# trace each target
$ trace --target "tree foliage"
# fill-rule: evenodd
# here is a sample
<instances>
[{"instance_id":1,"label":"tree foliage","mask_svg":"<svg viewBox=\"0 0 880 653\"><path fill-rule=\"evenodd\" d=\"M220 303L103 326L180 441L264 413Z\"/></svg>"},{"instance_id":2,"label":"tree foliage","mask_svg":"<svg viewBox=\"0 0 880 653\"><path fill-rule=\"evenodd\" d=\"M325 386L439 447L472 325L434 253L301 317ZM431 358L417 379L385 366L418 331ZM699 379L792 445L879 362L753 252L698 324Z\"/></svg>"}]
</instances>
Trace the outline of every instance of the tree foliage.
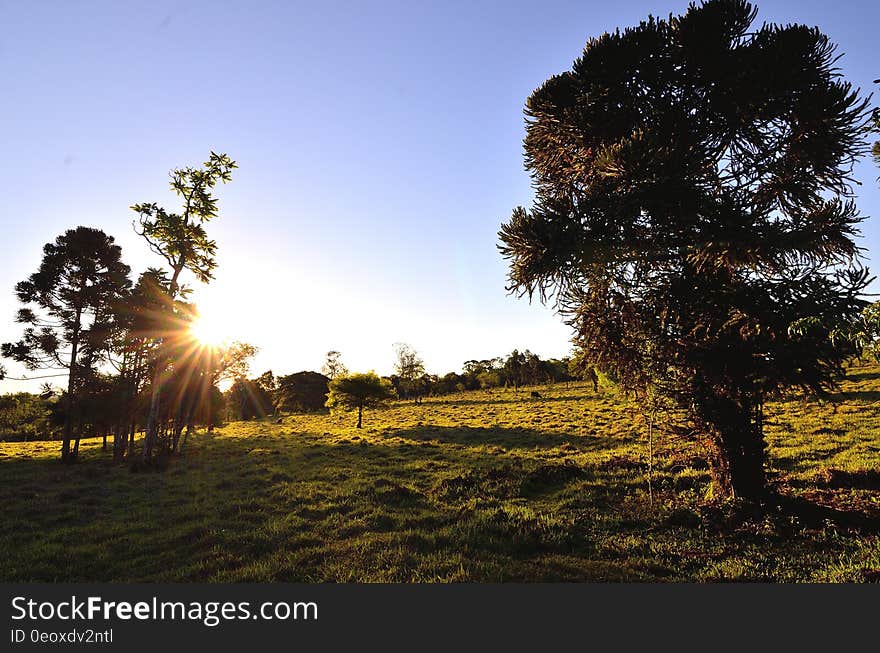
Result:
<instances>
[{"instance_id":1,"label":"tree foliage","mask_svg":"<svg viewBox=\"0 0 880 653\"><path fill-rule=\"evenodd\" d=\"M274 400L273 396L275 391L274 376L272 385L266 382L270 379L265 374L257 379L248 379L242 376L236 379L226 394L227 407L231 418L235 420L248 420L267 416L274 412Z\"/></svg>"},{"instance_id":2,"label":"tree foliage","mask_svg":"<svg viewBox=\"0 0 880 653\"><path fill-rule=\"evenodd\" d=\"M0 395L0 440L20 439L22 440L51 439L57 430L57 425L54 419L54 408L58 402L56 397L44 397L39 395L23 392L11 394Z\"/></svg>"},{"instance_id":3,"label":"tree foliage","mask_svg":"<svg viewBox=\"0 0 880 653\"><path fill-rule=\"evenodd\" d=\"M184 269L189 270L199 281L206 283L212 279L215 266L216 243L207 236L204 224L218 215L217 199L213 196L212 191L218 182L226 183L230 181L232 170L238 166L228 155L211 152L209 159L204 163L202 168L186 167L172 170L170 187L183 203L181 213L170 213L155 203L139 203L131 207L138 215L138 232L147 242L152 251L162 257L173 271L169 290L172 298L176 296L179 286L179 276Z\"/></svg>"},{"instance_id":4,"label":"tree foliage","mask_svg":"<svg viewBox=\"0 0 880 653\"><path fill-rule=\"evenodd\" d=\"M216 243L208 237L204 225L218 215L217 201L212 192L218 182L226 183L231 180L231 173L238 165L225 154L211 153L201 168L187 167L172 170L170 186L172 191L183 203L180 213L169 212L155 203L136 204L131 207L138 215L137 233L143 237L152 251L164 259L172 271L166 290L166 323L151 336L156 343L151 388L151 401L142 458L145 464L150 464L159 434L162 391L166 377L173 374L171 349L185 340L178 337L183 323L192 319L192 311L181 305L179 299L187 294L180 281L180 274L186 269L200 282L207 283L212 279L215 266Z\"/></svg>"},{"instance_id":5,"label":"tree foliage","mask_svg":"<svg viewBox=\"0 0 880 653\"><path fill-rule=\"evenodd\" d=\"M766 396L793 386L823 394L842 373L841 363L855 351L851 342L831 338L830 322L856 316L866 304L859 296L870 279L858 265L857 226L861 218L849 191L852 164L865 150L866 103L835 68L835 48L818 29L795 24L752 26L757 10L742 0L713 0L665 20L650 18L636 27L591 39L571 70L551 77L528 98L525 153L537 194L532 210L517 208L500 232L501 252L510 262L510 290L554 302L573 328L575 342L597 366L614 374L625 388L668 397L689 413L689 431L704 439L710 450L715 491L720 495L762 496L765 488L762 407ZM789 330L793 322L815 318L814 329Z\"/></svg>"},{"instance_id":6,"label":"tree foliage","mask_svg":"<svg viewBox=\"0 0 880 653\"><path fill-rule=\"evenodd\" d=\"M880 107L876 107L873 111L872 120L873 133L880 134ZM872 153L875 161L880 166L880 139L874 142L872 149ZM880 79L874 81L875 84L880 84Z\"/></svg>"},{"instance_id":7,"label":"tree foliage","mask_svg":"<svg viewBox=\"0 0 880 653\"><path fill-rule=\"evenodd\" d=\"M97 229L81 226L66 232L44 246L40 268L26 280L18 283L15 288L17 298L25 306L18 311L17 321L26 325L22 339L17 342L2 344L2 354L32 369L65 370L68 376L62 458L66 461L72 460L70 442L76 416L73 410L77 394L88 377L100 363L105 351L106 325L111 321L112 311L129 287L129 267L121 261L121 250L112 237Z\"/></svg>"},{"instance_id":8,"label":"tree foliage","mask_svg":"<svg viewBox=\"0 0 880 653\"><path fill-rule=\"evenodd\" d=\"M279 377L275 405L280 410L295 412L314 412L323 409L326 403L329 391L329 384L332 379L325 375L310 371L302 371L297 373ZM339 378L338 372L334 378Z\"/></svg>"},{"instance_id":9,"label":"tree foliage","mask_svg":"<svg viewBox=\"0 0 880 653\"><path fill-rule=\"evenodd\" d=\"M341 360L341 352L332 349L331 351L327 352L325 362L321 370L323 374L331 380L338 376L347 374L348 370Z\"/></svg>"},{"instance_id":10,"label":"tree foliage","mask_svg":"<svg viewBox=\"0 0 880 653\"><path fill-rule=\"evenodd\" d=\"M377 408L385 406L390 399L394 398L395 394L391 382L378 376L373 372L366 373L355 373L333 379L329 385L329 394L325 405L332 410L339 409L358 411L357 428L362 428L362 417L364 408Z\"/></svg>"},{"instance_id":11,"label":"tree foliage","mask_svg":"<svg viewBox=\"0 0 880 653\"><path fill-rule=\"evenodd\" d=\"M416 350L406 343L396 343L394 347L395 353L395 360L394 365L395 375L392 381L398 394L404 398L414 398L417 402L424 393L425 385L424 379L426 372L424 362Z\"/></svg>"}]
</instances>

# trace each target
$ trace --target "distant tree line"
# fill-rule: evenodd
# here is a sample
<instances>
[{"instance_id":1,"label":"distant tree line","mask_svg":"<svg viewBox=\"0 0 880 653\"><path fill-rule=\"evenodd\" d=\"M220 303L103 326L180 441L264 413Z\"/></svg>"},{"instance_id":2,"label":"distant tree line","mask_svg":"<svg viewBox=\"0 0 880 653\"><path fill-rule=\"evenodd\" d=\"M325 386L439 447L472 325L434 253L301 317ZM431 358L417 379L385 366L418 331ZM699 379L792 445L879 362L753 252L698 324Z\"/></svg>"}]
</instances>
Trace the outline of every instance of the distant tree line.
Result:
<instances>
[{"instance_id":1,"label":"distant tree line","mask_svg":"<svg viewBox=\"0 0 880 653\"><path fill-rule=\"evenodd\" d=\"M322 372L304 371L278 377L270 370L254 378L238 377L224 395L226 418L230 420L247 420L285 413L311 412L322 411L326 408L357 409L359 413L371 403L365 399L369 385L378 405L392 397L419 403L423 398L441 396L464 391L505 387L517 389L523 386L587 380L594 381L594 389L598 389L596 372L578 354L560 359L543 359L528 350L515 350L505 357L465 361L461 372L451 372L441 375L427 373L421 356L409 345L399 343L395 345L396 357L393 374L383 377L370 373L349 374L338 351L329 352ZM339 391L332 397L335 381ZM355 379L343 383L341 379ZM343 400L341 395L352 395Z\"/></svg>"}]
</instances>

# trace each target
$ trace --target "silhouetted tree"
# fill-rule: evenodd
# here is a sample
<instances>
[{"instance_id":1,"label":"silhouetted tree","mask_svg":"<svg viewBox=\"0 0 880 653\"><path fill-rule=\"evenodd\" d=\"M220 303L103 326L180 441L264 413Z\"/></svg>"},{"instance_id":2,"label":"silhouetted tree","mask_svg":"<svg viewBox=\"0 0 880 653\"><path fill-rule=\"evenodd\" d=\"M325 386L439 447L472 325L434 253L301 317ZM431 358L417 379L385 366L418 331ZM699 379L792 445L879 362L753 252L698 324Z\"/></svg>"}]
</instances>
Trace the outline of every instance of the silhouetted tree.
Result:
<instances>
[{"instance_id":1,"label":"silhouetted tree","mask_svg":"<svg viewBox=\"0 0 880 653\"><path fill-rule=\"evenodd\" d=\"M756 499L765 495L763 408L766 397L793 385L822 395L842 373L842 362L855 351L851 343L831 338L829 321L856 316L865 304L859 297L869 275L857 266L856 227L861 218L851 198L849 173L856 158L865 151L866 104L835 69L834 47L818 29L797 25L751 27L757 11L742 0L714 0L663 21L651 18L637 27L591 39L571 70L550 78L528 98L525 152L538 196L531 211L518 207L500 232L502 254L510 260L510 289L545 300L553 298L575 332L575 341L600 368L616 373L624 389L651 389L641 395L669 397L690 414L690 430L708 445L715 495ZM814 328L793 331L789 328L804 318L817 318Z\"/></svg>"},{"instance_id":2,"label":"silhouetted tree","mask_svg":"<svg viewBox=\"0 0 880 653\"><path fill-rule=\"evenodd\" d=\"M2 354L24 364L30 369L62 369L68 372L68 385L65 401L65 416L61 455L64 463L74 459L70 446L75 417L74 411L80 384L86 373L101 361L96 332L103 328L100 317L106 317L130 284L128 277L130 270L121 260L121 251L112 238L100 230L81 226L66 232L44 247L44 255L39 270L15 286L16 296L26 307L19 310L16 321L27 325L22 339L16 343L2 344Z\"/></svg>"},{"instance_id":3,"label":"silhouetted tree","mask_svg":"<svg viewBox=\"0 0 880 653\"><path fill-rule=\"evenodd\" d=\"M303 371L297 373L278 377L276 407L281 410L295 412L314 412L324 408L328 396L330 379L325 375L310 371Z\"/></svg>"},{"instance_id":4,"label":"silhouetted tree","mask_svg":"<svg viewBox=\"0 0 880 653\"><path fill-rule=\"evenodd\" d=\"M327 353L325 362L321 371L328 379L332 380L338 376L347 374L348 370L341 360L341 353L338 351L332 350Z\"/></svg>"},{"instance_id":5,"label":"silhouetted tree","mask_svg":"<svg viewBox=\"0 0 880 653\"><path fill-rule=\"evenodd\" d=\"M504 362L501 372L505 385L512 386L518 390L519 386L523 384L523 372L526 361L526 356L515 349L507 358Z\"/></svg>"},{"instance_id":6,"label":"silhouetted tree","mask_svg":"<svg viewBox=\"0 0 880 653\"><path fill-rule=\"evenodd\" d=\"M139 233L146 241L152 251L162 257L172 269L168 288L169 305L176 301L181 290L180 275L186 269L205 284L212 279L215 266L216 243L207 236L204 224L218 215L217 201L212 192L217 183L230 181L232 170L238 166L227 155L211 152L209 159L199 168L188 167L172 170L170 188L183 202L181 213L169 213L154 203L135 204L131 207L139 216ZM152 395L143 452L143 462L150 462L159 429L159 414L163 381L169 362L161 347L154 371L151 389Z\"/></svg>"},{"instance_id":7,"label":"silhouetted tree","mask_svg":"<svg viewBox=\"0 0 880 653\"><path fill-rule=\"evenodd\" d=\"M357 409L358 413L356 428L362 428L362 417L364 408L375 408L383 406L396 395L389 381L381 378L372 372L351 374L333 379L329 385L329 394L325 405L332 410L339 408L350 410Z\"/></svg>"},{"instance_id":8,"label":"silhouetted tree","mask_svg":"<svg viewBox=\"0 0 880 653\"><path fill-rule=\"evenodd\" d=\"M273 412L274 406L272 394L258 379L254 380L241 377L236 379L226 394L229 411L231 419L248 420L267 416Z\"/></svg>"},{"instance_id":9,"label":"silhouetted tree","mask_svg":"<svg viewBox=\"0 0 880 653\"><path fill-rule=\"evenodd\" d=\"M214 392L218 383L226 380L246 377L249 371L250 360L260 351L256 346L246 343L236 341L228 345L217 347L203 347L201 355L203 373L205 381L201 399L207 405L211 405ZM208 432L212 432L214 427L213 410L208 410L205 414L207 419L206 423ZM191 417L187 429L188 433L192 431L193 426ZM266 393L271 396L273 389L269 388ZM269 371L268 373L274 385L274 379Z\"/></svg>"},{"instance_id":10,"label":"silhouetted tree","mask_svg":"<svg viewBox=\"0 0 880 653\"><path fill-rule=\"evenodd\" d=\"M545 361L546 370L549 378L549 382L553 383L562 382L568 382L574 379L569 371L570 359L566 357L567 358L559 359L552 358Z\"/></svg>"},{"instance_id":11,"label":"silhouetted tree","mask_svg":"<svg viewBox=\"0 0 880 653\"><path fill-rule=\"evenodd\" d=\"M120 375L120 390L126 396L124 413L114 438L114 458L119 459L127 455L132 457L135 436L144 404L142 393L148 387L160 340L158 336L164 333L168 320L172 317L169 309L168 290L170 281L163 269L151 268L141 274L133 288L118 304L114 320L117 327L107 345L111 353L110 360Z\"/></svg>"},{"instance_id":12,"label":"silhouetted tree","mask_svg":"<svg viewBox=\"0 0 880 653\"><path fill-rule=\"evenodd\" d=\"M394 344L396 360L394 364L397 385L396 389L401 396L405 398L414 397L417 403L422 395L423 385L421 381L425 373L424 362L415 350L407 344L403 343Z\"/></svg>"},{"instance_id":13,"label":"silhouetted tree","mask_svg":"<svg viewBox=\"0 0 880 653\"><path fill-rule=\"evenodd\" d=\"M484 359L480 360L474 359L466 361L463 365L464 386L466 390L473 390L485 387L494 387L500 384L500 375L498 372L503 366L504 362L502 358L497 357L492 359ZM496 380L494 383L486 384L492 379Z\"/></svg>"},{"instance_id":14,"label":"silhouetted tree","mask_svg":"<svg viewBox=\"0 0 880 653\"><path fill-rule=\"evenodd\" d=\"M277 403L279 390L278 379L270 369L255 379L254 382L259 388L261 393L270 398L271 408L271 414L277 413L278 407Z\"/></svg>"},{"instance_id":15,"label":"silhouetted tree","mask_svg":"<svg viewBox=\"0 0 880 653\"><path fill-rule=\"evenodd\" d=\"M466 389L466 383L467 379L464 375L460 375L454 372L450 372L439 378L436 383L436 392L439 394L450 394L463 391Z\"/></svg>"},{"instance_id":16,"label":"silhouetted tree","mask_svg":"<svg viewBox=\"0 0 880 653\"><path fill-rule=\"evenodd\" d=\"M569 362L569 371L572 376L581 380L588 381L592 384L594 392L598 392L598 388L599 380L598 371L587 353L581 348L576 348L574 354Z\"/></svg>"}]
</instances>

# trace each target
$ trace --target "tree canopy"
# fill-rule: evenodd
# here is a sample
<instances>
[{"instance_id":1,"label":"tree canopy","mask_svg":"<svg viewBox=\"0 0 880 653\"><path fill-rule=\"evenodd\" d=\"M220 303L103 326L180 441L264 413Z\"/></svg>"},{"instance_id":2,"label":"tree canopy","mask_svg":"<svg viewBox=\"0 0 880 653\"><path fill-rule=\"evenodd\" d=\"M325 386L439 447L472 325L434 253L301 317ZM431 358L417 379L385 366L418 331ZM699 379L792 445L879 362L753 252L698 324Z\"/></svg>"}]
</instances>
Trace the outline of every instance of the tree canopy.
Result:
<instances>
[{"instance_id":1,"label":"tree canopy","mask_svg":"<svg viewBox=\"0 0 880 653\"><path fill-rule=\"evenodd\" d=\"M324 409L329 390L329 384L332 379L325 375L310 371L303 371L296 373L278 377L277 398L275 404L279 410L295 412L312 412ZM332 378L339 378L339 372Z\"/></svg>"},{"instance_id":2,"label":"tree canopy","mask_svg":"<svg viewBox=\"0 0 880 653\"><path fill-rule=\"evenodd\" d=\"M321 370L323 374L331 380L340 375L344 375L348 373L348 371L341 359L341 352L332 349L331 351L327 352L325 362Z\"/></svg>"},{"instance_id":3,"label":"tree canopy","mask_svg":"<svg viewBox=\"0 0 880 653\"><path fill-rule=\"evenodd\" d=\"M384 406L395 394L390 382L378 376L373 372L357 373L335 377L330 383L326 406L332 410L340 408L347 410L358 410L357 428L362 428L362 417L364 408L375 408Z\"/></svg>"},{"instance_id":4,"label":"tree canopy","mask_svg":"<svg viewBox=\"0 0 880 653\"><path fill-rule=\"evenodd\" d=\"M121 250L112 237L97 229L81 226L66 232L44 246L42 260L38 270L15 287L16 296L25 307L19 310L16 321L26 325L22 339L15 343L3 343L2 354L23 364L30 369L47 369L66 370L68 377L64 431L62 446L62 461L72 460L70 444L74 418L75 396L81 385L100 362L105 350L106 325L111 319L112 311L130 286L129 267L121 261Z\"/></svg>"},{"instance_id":5,"label":"tree canopy","mask_svg":"<svg viewBox=\"0 0 880 653\"><path fill-rule=\"evenodd\" d=\"M181 284L180 275L187 269L198 281L206 283L213 279L213 271L216 266L216 243L208 237L204 224L218 216L217 200L212 192L218 182L228 183L237 164L227 155L212 152L201 168L188 167L171 170L171 190L184 203L180 213L169 212L155 203L141 203L130 206L138 215L137 233L143 237L152 251L161 257L171 267L171 275L166 286L160 285L165 294L166 320L172 335L180 331L179 326L184 322L192 319L193 310L180 305L179 298L187 295L188 289ZM144 463L151 464L158 437L162 390L167 376L172 373L168 347L175 347L175 339L165 336L169 328L163 327L150 336L156 342L151 389L151 402L142 458Z\"/></svg>"},{"instance_id":6,"label":"tree canopy","mask_svg":"<svg viewBox=\"0 0 880 653\"><path fill-rule=\"evenodd\" d=\"M687 431L705 440L709 450L716 494L755 497L764 495L762 409L765 396L794 385L821 394L842 374L842 362L854 351L851 343L831 337L832 323L857 316L866 303L859 297L870 277L858 264L857 227L861 217L850 194L853 161L866 151L867 104L835 68L835 46L818 29L795 24L753 26L757 10L743 0L712 0L662 21L651 17L637 26L591 39L570 70L549 78L527 101L526 161L537 195L532 209L517 208L500 230L501 252L510 262L510 290L555 303L575 332L574 341L597 366L614 374L625 388L667 397L688 413ZM790 329L804 319L814 320L812 329Z\"/></svg>"}]
</instances>

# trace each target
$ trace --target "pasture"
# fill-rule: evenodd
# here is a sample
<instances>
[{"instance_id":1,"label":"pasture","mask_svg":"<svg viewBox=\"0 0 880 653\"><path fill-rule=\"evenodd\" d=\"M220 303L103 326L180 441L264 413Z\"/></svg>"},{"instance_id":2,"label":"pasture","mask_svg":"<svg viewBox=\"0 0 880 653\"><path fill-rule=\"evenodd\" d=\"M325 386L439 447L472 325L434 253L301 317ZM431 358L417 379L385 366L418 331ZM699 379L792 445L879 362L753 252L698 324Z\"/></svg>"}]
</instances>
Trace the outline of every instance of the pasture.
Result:
<instances>
[{"instance_id":1,"label":"pasture","mask_svg":"<svg viewBox=\"0 0 880 653\"><path fill-rule=\"evenodd\" d=\"M831 402L820 404L795 397L766 406L771 478L786 500L780 507L761 514L735 502L715 504L707 500L708 472L698 445L663 434L656 435L649 500L647 428L642 414L612 389L573 384L511 390L475 391L365 412L363 429L354 429L354 414L285 415L280 425L273 418L228 424L211 435L198 431L182 457L172 459L164 471L135 473L100 450L100 439L84 441L82 461L69 467L58 463L58 442L0 443L0 577L3 581L348 582L663 581L877 581L880 572L880 367L854 368Z\"/></svg>"}]
</instances>

